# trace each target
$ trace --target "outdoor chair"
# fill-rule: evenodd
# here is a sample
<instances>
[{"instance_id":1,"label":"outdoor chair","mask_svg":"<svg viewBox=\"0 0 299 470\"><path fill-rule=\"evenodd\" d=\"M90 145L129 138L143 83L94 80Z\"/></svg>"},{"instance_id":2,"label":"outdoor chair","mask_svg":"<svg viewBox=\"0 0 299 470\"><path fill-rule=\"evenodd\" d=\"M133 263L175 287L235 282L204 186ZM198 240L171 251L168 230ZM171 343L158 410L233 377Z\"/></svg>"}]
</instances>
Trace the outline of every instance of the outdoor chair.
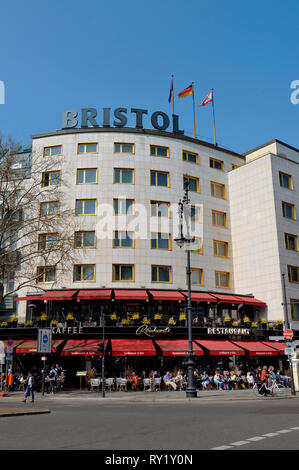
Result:
<instances>
[{"instance_id":1,"label":"outdoor chair","mask_svg":"<svg viewBox=\"0 0 299 470\"><path fill-rule=\"evenodd\" d=\"M123 391L123 390L127 391L127 379L123 378L116 378L116 382L117 390Z\"/></svg>"},{"instance_id":2,"label":"outdoor chair","mask_svg":"<svg viewBox=\"0 0 299 470\"><path fill-rule=\"evenodd\" d=\"M100 379L96 378L91 378L90 381L90 388L91 390L98 389L100 385Z\"/></svg>"},{"instance_id":3,"label":"outdoor chair","mask_svg":"<svg viewBox=\"0 0 299 470\"><path fill-rule=\"evenodd\" d=\"M160 392L161 390L161 378L154 378L154 387L155 391L157 388Z\"/></svg>"},{"instance_id":4,"label":"outdoor chair","mask_svg":"<svg viewBox=\"0 0 299 470\"><path fill-rule=\"evenodd\" d=\"M150 389L151 387L151 380L150 378L146 378L144 379L143 380L143 388L144 392L147 388Z\"/></svg>"},{"instance_id":5,"label":"outdoor chair","mask_svg":"<svg viewBox=\"0 0 299 470\"><path fill-rule=\"evenodd\" d=\"M112 389L115 390L115 383L114 378L108 378L106 379L105 380L105 386L107 390L111 392Z\"/></svg>"}]
</instances>

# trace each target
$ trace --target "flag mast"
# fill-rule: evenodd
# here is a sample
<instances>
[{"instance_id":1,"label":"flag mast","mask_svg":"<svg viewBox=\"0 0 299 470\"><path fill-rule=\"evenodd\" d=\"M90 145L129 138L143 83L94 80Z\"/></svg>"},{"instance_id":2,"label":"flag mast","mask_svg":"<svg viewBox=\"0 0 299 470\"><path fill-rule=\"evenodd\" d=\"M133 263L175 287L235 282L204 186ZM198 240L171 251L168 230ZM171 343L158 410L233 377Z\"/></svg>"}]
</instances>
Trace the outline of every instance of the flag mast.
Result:
<instances>
[{"instance_id":1,"label":"flag mast","mask_svg":"<svg viewBox=\"0 0 299 470\"><path fill-rule=\"evenodd\" d=\"M174 115L174 89L173 84L174 80L172 79L174 79L174 75L171 76L172 80L172 115Z\"/></svg>"},{"instance_id":2,"label":"flag mast","mask_svg":"<svg viewBox=\"0 0 299 470\"><path fill-rule=\"evenodd\" d=\"M194 134L194 138L196 138L196 132L195 128L196 130L195 121L195 108L194 91L194 82L192 82L192 93L193 109L193 122Z\"/></svg>"},{"instance_id":3,"label":"flag mast","mask_svg":"<svg viewBox=\"0 0 299 470\"><path fill-rule=\"evenodd\" d=\"M213 120L214 137L214 145L217 146L216 136L215 119L214 102L214 90L212 87L212 104Z\"/></svg>"}]
</instances>

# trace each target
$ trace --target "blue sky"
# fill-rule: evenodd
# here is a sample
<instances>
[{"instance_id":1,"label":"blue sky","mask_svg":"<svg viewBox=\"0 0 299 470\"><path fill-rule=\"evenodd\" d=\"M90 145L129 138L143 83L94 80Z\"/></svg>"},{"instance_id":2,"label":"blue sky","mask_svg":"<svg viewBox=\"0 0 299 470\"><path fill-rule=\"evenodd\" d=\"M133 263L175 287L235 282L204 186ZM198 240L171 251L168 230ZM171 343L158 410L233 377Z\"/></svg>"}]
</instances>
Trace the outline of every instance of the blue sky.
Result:
<instances>
[{"instance_id":1,"label":"blue sky","mask_svg":"<svg viewBox=\"0 0 299 470\"><path fill-rule=\"evenodd\" d=\"M198 105L213 87L215 91L215 106L217 139L220 145L241 153L276 137L299 149L299 106L291 103L291 81L299 79L298 53L299 35L299 0L252 0L248 2L237 0L191 0L184 2L176 0L152 0L148 2L134 0L106 2L99 0L28 1L2 0L0 15L0 80L5 83L5 104L0 104L0 132L24 144L30 142L30 135L61 128L61 117L63 109L97 108L100 114L103 107L147 108L150 113L159 110L172 114L168 99L171 73L174 77L175 95L194 81L197 119L197 137L212 142L213 136L211 103L200 109ZM191 96L175 101L175 112L180 115L180 124L186 135L193 135ZM146 118L145 127L151 127L150 120Z\"/></svg>"}]
</instances>

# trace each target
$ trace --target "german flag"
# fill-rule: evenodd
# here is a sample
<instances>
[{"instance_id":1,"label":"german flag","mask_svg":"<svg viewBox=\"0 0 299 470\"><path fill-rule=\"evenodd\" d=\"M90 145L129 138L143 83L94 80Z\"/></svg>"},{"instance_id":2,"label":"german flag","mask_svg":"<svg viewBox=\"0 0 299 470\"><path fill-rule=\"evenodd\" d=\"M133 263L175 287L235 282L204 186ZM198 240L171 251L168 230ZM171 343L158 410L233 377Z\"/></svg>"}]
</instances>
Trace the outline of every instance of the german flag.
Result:
<instances>
[{"instance_id":1,"label":"german flag","mask_svg":"<svg viewBox=\"0 0 299 470\"><path fill-rule=\"evenodd\" d=\"M193 92L193 88L192 83L191 85L178 94L178 98L182 98L191 94L192 96Z\"/></svg>"}]
</instances>

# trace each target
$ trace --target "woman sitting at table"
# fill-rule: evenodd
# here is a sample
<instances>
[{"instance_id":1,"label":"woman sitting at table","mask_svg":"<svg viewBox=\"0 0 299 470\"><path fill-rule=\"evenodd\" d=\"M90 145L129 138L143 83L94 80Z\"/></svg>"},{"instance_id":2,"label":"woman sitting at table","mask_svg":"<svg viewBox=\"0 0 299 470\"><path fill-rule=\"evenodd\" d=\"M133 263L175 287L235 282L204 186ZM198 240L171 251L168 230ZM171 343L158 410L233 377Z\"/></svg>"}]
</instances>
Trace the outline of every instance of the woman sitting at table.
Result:
<instances>
[{"instance_id":1,"label":"woman sitting at table","mask_svg":"<svg viewBox=\"0 0 299 470\"><path fill-rule=\"evenodd\" d=\"M133 371L131 377L129 379L130 383L132 383L132 389L136 391L137 391L139 382L139 378L137 374Z\"/></svg>"}]
</instances>

